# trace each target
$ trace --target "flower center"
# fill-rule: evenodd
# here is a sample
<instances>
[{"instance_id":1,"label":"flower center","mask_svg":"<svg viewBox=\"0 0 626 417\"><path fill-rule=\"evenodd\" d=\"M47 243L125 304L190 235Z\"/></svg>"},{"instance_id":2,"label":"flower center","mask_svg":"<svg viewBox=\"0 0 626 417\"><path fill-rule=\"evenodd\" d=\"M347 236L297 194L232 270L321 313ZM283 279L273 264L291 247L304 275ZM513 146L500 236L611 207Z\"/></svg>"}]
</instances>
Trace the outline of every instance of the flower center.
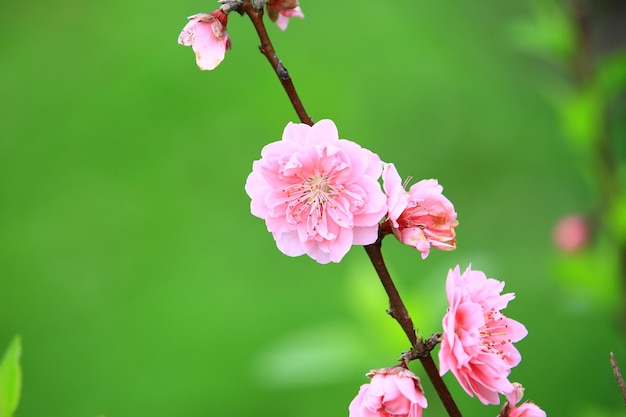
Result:
<instances>
[{"instance_id":1,"label":"flower center","mask_svg":"<svg viewBox=\"0 0 626 417\"><path fill-rule=\"evenodd\" d=\"M486 352L494 354L501 357L505 354L505 345L510 344L511 340L508 336L508 326L507 321L503 315L498 311L493 308L485 313L485 325L480 330L480 342Z\"/></svg>"},{"instance_id":2,"label":"flower center","mask_svg":"<svg viewBox=\"0 0 626 417\"><path fill-rule=\"evenodd\" d=\"M329 179L324 173L314 172L312 176L303 179L302 183L293 185L282 191L286 194L288 207L287 211L290 217L299 220L303 213L309 217L313 217L318 220L321 220L323 216L324 206L334 198L335 194L335 189L330 183Z\"/></svg>"}]
</instances>

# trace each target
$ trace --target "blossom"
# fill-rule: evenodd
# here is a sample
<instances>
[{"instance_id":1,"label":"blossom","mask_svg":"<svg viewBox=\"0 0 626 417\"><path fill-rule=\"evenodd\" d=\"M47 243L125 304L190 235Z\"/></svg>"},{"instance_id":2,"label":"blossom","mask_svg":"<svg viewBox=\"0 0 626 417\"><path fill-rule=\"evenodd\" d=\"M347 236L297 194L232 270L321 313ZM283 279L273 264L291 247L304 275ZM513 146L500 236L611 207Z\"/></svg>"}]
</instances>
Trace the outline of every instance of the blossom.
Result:
<instances>
[{"instance_id":1,"label":"blossom","mask_svg":"<svg viewBox=\"0 0 626 417\"><path fill-rule=\"evenodd\" d=\"M449 307L443 319L443 339L439 353L440 370L441 376L450 370L470 397L476 395L483 404L496 404L500 402L498 393L510 393L514 388L508 379L511 369L521 361L521 356L513 344L527 335L527 330L522 324L505 316L500 312L515 296L511 293L501 295L505 283L488 277L483 272L471 270L471 264L461 276L459 266L449 271L446 283L446 290Z\"/></svg>"},{"instance_id":2,"label":"blossom","mask_svg":"<svg viewBox=\"0 0 626 417\"><path fill-rule=\"evenodd\" d=\"M387 217L396 238L406 245L413 246L421 252L422 260L427 257L431 247L446 250L452 250L456 249L455 229L458 224L452 203L442 195L443 187L434 179L423 180L413 185L408 192L404 188L397 170L393 164L384 164L383 177L383 187L388 198L388 213Z\"/></svg>"},{"instance_id":3,"label":"blossom","mask_svg":"<svg viewBox=\"0 0 626 417\"><path fill-rule=\"evenodd\" d=\"M423 408L427 408L427 403L420 380L417 376L407 369L400 367L371 370L367 375L371 379L370 383L361 386L359 392L349 406L349 417L421 417Z\"/></svg>"},{"instance_id":4,"label":"blossom","mask_svg":"<svg viewBox=\"0 0 626 417\"><path fill-rule=\"evenodd\" d=\"M189 21L180 34L178 39L178 43L185 46L191 46L195 54L198 67L203 70L211 70L217 67L221 63L224 58L226 50L231 48L231 44L229 36L226 30L228 15L220 10L217 10L209 14L198 14L188 17Z\"/></svg>"},{"instance_id":5,"label":"blossom","mask_svg":"<svg viewBox=\"0 0 626 417\"><path fill-rule=\"evenodd\" d=\"M509 417L546 417L546 412L544 411L535 404L531 402L525 402L519 406L515 406L522 398L524 393L524 389L522 385L516 382L512 384L514 388L511 392L506 394L507 402L503 407L500 416Z\"/></svg>"},{"instance_id":6,"label":"blossom","mask_svg":"<svg viewBox=\"0 0 626 417\"><path fill-rule=\"evenodd\" d=\"M274 23L275 21L277 25L282 31L286 30L288 24L289 18L293 17L304 18L304 16L297 0L268 0L266 3L268 16Z\"/></svg>"},{"instance_id":7,"label":"blossom","mask_svg":"<svg viewBox=\"0 0 626 417\"><path fill-rule=\"evenodd\" d=\"M308 255L320 263L339 262L353 245L365 245L373 243L378 238L378 224L386 212L386 199L378 182L382 169L382 163L377 155L353 142L339 138L337 128L331 120L322 120L312 126L304 124L289 123L284 130L282 140L268 144L262 150L261 159L254 162L252 173L248 176L245 188L251 199L252 214L265 220L267 228L272 234L280 251L290 256Z\"/></svg>"}]
</instances>

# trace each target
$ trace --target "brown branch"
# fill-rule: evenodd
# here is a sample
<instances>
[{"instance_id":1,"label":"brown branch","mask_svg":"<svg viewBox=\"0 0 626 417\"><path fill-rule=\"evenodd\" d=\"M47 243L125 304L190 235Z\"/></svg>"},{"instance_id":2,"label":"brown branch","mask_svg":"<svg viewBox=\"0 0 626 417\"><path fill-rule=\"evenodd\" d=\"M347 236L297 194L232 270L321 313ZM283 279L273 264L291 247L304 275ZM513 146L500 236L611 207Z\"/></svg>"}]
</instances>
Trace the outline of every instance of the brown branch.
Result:
<instances>
[{"instance_id":1,"label":"brown branch","mask_svg":"<svg viewBox=\"0 0 626 417\"><path fill-rule=\"evenodd\" d=\"M263 10L256 10L249 1L245 1L242 7L243 12L247 14L251 20L262 44L259 47L260 52L265 56L273 68L289 98L289 99L301 122L311 126L313 125L313 121L306 111L296 91L292 80L287 70L280 59L277 56L264 24L263 17Z\"/></svg>"},{"instance_id":2,"label":"brown branch","mask_svg":"<svg viewBox=\"0 0 626 417\"><path fill-rule=\"evenodd\" d=\"M424 343L422 339L417 337L413 323L385 264L381 250L384 233L380 233L378 240L372 244L363 246L367 253L374 267L389 298L389 308L388 313L399 323L412 345L412 350L422 350ZM422 364L429 378L440 398L450 417L462 417L462 416L447 387L442 379L429 351L418 357Z\"/></svg>"},{"instance_id":3,"label":"brown branch","mask_svg":"<svg viewBox=\"0 0 626 417\"><path fill-rule=\"evenodd\" d=\"M626 407L626 383L625 381L613 352L610 352L610 361L613 372L617 380L617 382L625 402Z\"/></svg>"}]
</instances>

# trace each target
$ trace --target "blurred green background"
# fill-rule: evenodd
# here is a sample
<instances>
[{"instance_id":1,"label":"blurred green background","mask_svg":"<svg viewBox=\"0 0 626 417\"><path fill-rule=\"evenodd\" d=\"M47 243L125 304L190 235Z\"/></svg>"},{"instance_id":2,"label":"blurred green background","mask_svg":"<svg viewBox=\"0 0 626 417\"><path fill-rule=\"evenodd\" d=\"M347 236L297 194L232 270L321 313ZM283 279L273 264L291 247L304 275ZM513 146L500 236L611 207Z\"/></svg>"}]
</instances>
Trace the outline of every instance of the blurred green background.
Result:
<instances>
[{"instance_id":1,"label":"blurred green background","mask_svg":"<svg viewBox=\"0 0 626 417\"><path fill-rule=\"evenodd\" d=\"M22 335L24 385L17 417L173 416L182 417L257 415L279 417L348 416L347 407L370 369L393 365L401 352L409 347L398 326L385 315L386 298L363 250L356 246L340 264L322 266L305 257L289 259L277 250L262 221L252 216L243 186L253 163L266 143L280 139L284 125L297 118L269 65L257 50L258 40L248 19L232 14L228 26L234 48L213 73L198 70L191 49L176 44L187 15L214 10L216 3L196 0L161 2L114 0L103 2L55 1L3 2L0 6L0 351L16 333ZM526 385L526 395L553 416L597 417L623 415L623 401L608 363L611 350L626 368L626 351L618 313L622 303L611 247L600 237L583 253L565 256L552 247L552 229L557 219L572 212L584 212L595 204L585 156L569 144L545 92L558 81L557 68L521 48L517 28L534 19L533 4L511 0L481 2L403 2L377 3L302 0L305 20L292 20L286 33L269 24L270 35L313 119L333 118L342 136L358 142L396 165L402 177L438 178L459 213L458 249L452 253L434 252L423 262L417 252L388 238L382 250L416 323L425 336L439 330L446 305L444 288L447 269L469 264L507 283L505 290L518 295L505 312L526 325L530 335L518 345L524 359L510 378ZM466 416L494 416L499 411L464 395L450 374L446 379ZM433 389L425 383L430 406L425 415L445 415ZM411 369L424 376L419 362Z\"/></svg>"}]
</instances>

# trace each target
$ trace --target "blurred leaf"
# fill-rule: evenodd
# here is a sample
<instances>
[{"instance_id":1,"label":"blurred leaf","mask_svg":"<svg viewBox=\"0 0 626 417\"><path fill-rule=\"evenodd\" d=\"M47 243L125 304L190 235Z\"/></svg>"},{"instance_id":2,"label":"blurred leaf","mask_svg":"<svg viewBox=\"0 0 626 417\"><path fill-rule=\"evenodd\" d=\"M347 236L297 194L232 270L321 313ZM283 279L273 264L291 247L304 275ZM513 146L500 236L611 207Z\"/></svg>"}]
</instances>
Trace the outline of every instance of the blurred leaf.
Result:
<instances>
[{"instance_id":1,"label":"blurred leaf","mask_svg":"<svg viewBox=\"0 0 626 417\"><path fill-rule=\"evenodd\" d=\"M608 312L613 312L618 309L621 302L618 276L614 251L607 242L598 242L597 244L585 251L570 255L564 256L556 261L556 279L569 296L570 307L582 313L589 311L595 311L602 310Z\"/></svg>"},{"instance_id":2,"label":"blurred leaf","mask_svg":"<svg viewBox=\"0 0 626 417\"><path fill-rule=\"evenodd\" d=\"M510 28L511 36L520 47L532 53L548 59L560 61L570 59L573 55L575 48L575 31L569 17L561 6L553 1L536 1L531 4L533 15L530 19L514 23Z\"/></svg>"},{"instance_id":3,"label":"blurred leaf","mask_svg":"<svg viewBox=\"0 0 626 417\"><path fill-rule=\"evenodd\" d=\"M21 387L21 370L20 366L21 346L21 340L19 336L15 336L4 354L0 367L0 417L11 417L16 409L19 402Z\"/></svg>"},{"instance_id":4,"label":"blurred leaf","mask_svg":"<svg viewBox=\"0 0 626 417\"><path fill-rule=\"evenodd\" d=\"M619 199L616 201L611 214L609 227L614 233L617 238L622 242L626 242L626 194L623 192Z\"/></svg>"},{"instance_id":5,"label":"blurred leaf","mask_svg":"<svg viewBox=\"0 0 626 417\"><path fill-rule=\"evenodd\" d=\"M597 85L601 93L606 96L609 97L618 93L626 87L626 51L618 51L599 63L597 70Z\"/></svg>"},{"instance_id":6,"label":"blurred leaf","mask_svg":"<svg viewBox=\"0 0 626 417\"><path fill-rule=\"evenodd\" d=\"M603 100L594 88L585 88L573 93L561 102L560 111L562 127L565 135L572 144L576 145L584 150L589 148L598 136L602 125Z\"/></svg>"},{"instance_id":7,"label":"blurred leaf","mask_svg":"<svg viewBox=\"0 0 626 417\"><path fill-rule=\"evenodd\" d=\"M257 379L264 385L274 387L319 385L344 379L350 376L354 370L360 369L363 356L368 347L365 341L359 340L358 336L348 324L333 322L320 326L307 328L290 334L260 352L256 358L252 371Z\"/></svg>"}]
</instances>

